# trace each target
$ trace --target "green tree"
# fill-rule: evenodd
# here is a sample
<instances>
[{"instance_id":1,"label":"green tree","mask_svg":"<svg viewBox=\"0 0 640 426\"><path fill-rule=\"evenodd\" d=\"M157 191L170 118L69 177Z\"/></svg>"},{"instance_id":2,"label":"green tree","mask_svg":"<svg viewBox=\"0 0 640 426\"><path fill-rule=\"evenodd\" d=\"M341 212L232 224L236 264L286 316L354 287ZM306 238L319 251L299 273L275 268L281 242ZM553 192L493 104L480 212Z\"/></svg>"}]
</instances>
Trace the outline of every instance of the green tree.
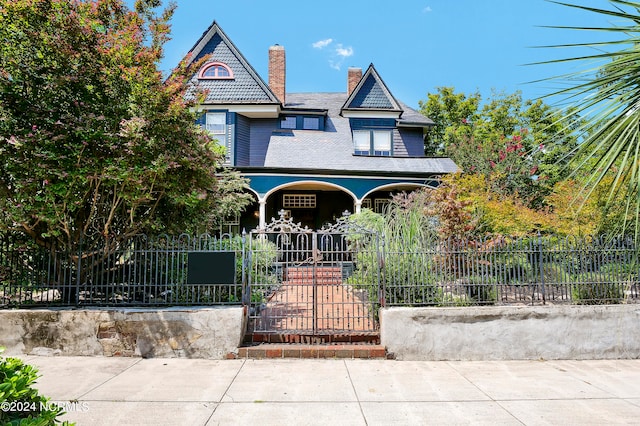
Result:
<instances>
[{"instance_id":1,"label":"green tree","mask_svg":"<svg viewBox=\"0 0 640 426\"><path fill-rule=\"evenodd\" d=\"M437 87L437 93L427 93L427 100L419 102L422 114L432 119L435 124L429 131L425 146L425 154L430 155L443 155L448 146L463 139L469 139L472 135L469 124L475 122L478 116L478 110L482 100L479 93L468 95L456 93L454 87Z\"/></svg>"},{"instance_id":2,"label":"green tree","mask_svg":"<svg viewBox=\"0 0 640 426\"><path fill-rule=\"evenodd\" d=\"M567 128L573 128L582 139L572 163L581 179L580 197L595 195L602 183L608 183L607 207L624 204L624 214L615 232L625 232L632 225L637 242L640 238L640 76L638 69L640 62L640 1L609 0L610 9L598 8L559 2L554 2L560 5L602 15L615 23L598 28L588 27L555 27L565 29L597 32L599 39L590 43L561 45L552 47L588 48L587 54L551 61L583 63L585 67L571 74L553 78L566 84L565 88L551 95L567 99L574 109L560 118L560 122ZM584 116L584 122L576 125L575 113Z\"/></svg>"},{"instance_id":3,"label":"green tree","mask_svg":"<svg viewBox=\"0 0 640 426\"><path fill-rule=\"evenodd\" d=\"M238 174L221 168L223 155L208 135L195 124L197 117L192 108L200 99L188 103L183 96L191 71L182 63L165 82L158 67L169 32L174 5L158 13L159 0L137 0L133 11L120 0L0 0L0 191L1 227L21 230L43 246L75 252L81 243L86 251L94 244L117 244L138 233L188 231L239 212L248 203L248 195L241 193L245 183Z\"/></svg>"},{"instance_id":4,"label":"green tree","mask_svg":"<svg viewBox=\"0 0 640 426\"><path fill-rule=\"evenodd\" d=\"M428 136L426 147L434 153L450 156L466 173L481 174L487 186L496 197L514 197L522 204L535 209L544 208L544 197L550 193L554 184L567 175L562 166L565 158L576 144L576 138L559 126L554 118L557 111L540 101L523 100L519 92L512 94L494 94L486 101L477 93L470 95L460 94L450 87L440 87L437 94L429 94L427 100L420 103L422 113L434 119L437 123Z\"/></svg>"}]
</instances>

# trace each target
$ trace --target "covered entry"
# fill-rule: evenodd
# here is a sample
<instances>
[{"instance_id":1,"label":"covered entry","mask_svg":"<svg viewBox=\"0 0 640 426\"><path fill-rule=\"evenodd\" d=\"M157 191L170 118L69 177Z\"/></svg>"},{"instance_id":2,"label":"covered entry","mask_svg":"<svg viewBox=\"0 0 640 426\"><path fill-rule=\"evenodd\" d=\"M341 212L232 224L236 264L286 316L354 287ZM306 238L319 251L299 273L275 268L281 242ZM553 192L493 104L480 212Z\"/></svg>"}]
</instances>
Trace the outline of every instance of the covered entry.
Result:
<instances>
[{"instance_id":1,"label":"covered entry","mask_svg":"<svg viewBox=\"0 0 640 426\"><path fill-rule=\"evenodd\" d=\"M439 181L438 177L429 172L422 177L387 176L376 176L357 174L350 175L345 170L339 173L323 174L317 171L296 173L291 172L284 174L274 172L266 173L263 169L259 172L250 168L240 168L243 174L250 182L250 189L256 197L256 202L240 218L240 229L265 228L271 218L277 217L282 209L295 222L314 230L319 229L329 223L335 223L345 209L356 214L363 208L380 211L389 198L391 193L402 191L410 191L422 187L436 187ZM385 175L393 174L385 171Z\"/></svg>"},{"instance_id":2,"label":"covered entry","mask_svg":"<svg viewBox=\"0 0 640 426\"><path fill-rule=\"evenodd\" d=\"M381 305L383 292L381 287L380 242L377 234L363 228L343 217L333 224L314 231L295 222L281 210L279 219L274 220L264 228L251 232L248 252L246 277L249 313L247 336L251 342L319 343L369 341L376 342L379 338L378 311Z\"/></svg>"}]
</instances>

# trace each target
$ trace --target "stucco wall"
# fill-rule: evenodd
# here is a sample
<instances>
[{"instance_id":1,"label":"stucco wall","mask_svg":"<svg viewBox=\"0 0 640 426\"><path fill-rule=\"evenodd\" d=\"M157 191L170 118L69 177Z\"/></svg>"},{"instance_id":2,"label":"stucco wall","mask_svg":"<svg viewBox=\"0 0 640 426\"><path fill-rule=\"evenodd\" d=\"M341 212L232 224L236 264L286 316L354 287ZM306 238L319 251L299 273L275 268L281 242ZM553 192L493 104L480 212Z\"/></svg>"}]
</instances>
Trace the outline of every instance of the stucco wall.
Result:
<instances>
[{"instance_id":1,"label":"stucco wall","mask_svg":"<svg viewBox=\"0 0 640 426\"><path fill-rule=\"evenodd\" d=\"M66 309L30 310L10 310L0 311L0 346L6 347L5 355L32 354L58 354L62 355L170 357L221 359L234 352L241 342L244 325L243 309L238 307L210 308L126 309L93 309L71 310Z\"/></svg>"},{"instance_id":2,"label":"stucco wall","mask_svg":"<svg viewBox=\"0 0 640 426\"><path fill-rule=\"evenodd\" d=\"M640 305L609 305L605 306L572 306L428 308L386 308L381 311L381 343L399 359L410 360L505 360L562 359L640 359Z\"/></svg>"}]
</instances>

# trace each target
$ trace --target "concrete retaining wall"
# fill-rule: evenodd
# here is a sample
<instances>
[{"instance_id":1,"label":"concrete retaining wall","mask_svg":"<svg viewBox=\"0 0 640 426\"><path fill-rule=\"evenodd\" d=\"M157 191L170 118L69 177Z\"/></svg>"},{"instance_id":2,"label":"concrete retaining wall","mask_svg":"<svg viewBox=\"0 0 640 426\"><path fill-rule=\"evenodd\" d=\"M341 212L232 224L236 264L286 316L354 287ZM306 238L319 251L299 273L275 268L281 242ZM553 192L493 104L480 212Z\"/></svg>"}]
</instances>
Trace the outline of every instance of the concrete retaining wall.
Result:
<instances>
[{"instance_id":1,"label":"concrete retaining wall","mask_svg":"<svg viewBox=\"0 0 640 426\"><path fill-rule=\"evenodd\" d=\"M10 310L0 311L0 346L7 348L5 355L34 354L105 356L124 356L221 359L236 351L243 337L244 325L243 307L217 307L212 308L123 309L92 309L74 310L62 309L32 310Z\"/></svg>"},{"instance_id":2,"label":"concrete retaining wall","mask_svg":"<svg viewBox=\"0 0 640 426\"><path fill-rule=\"evenodd\" d=\"M609 305L605 306L568 306L445 308L386 308L381 311L381 343L400 360L499 360L568 359L640 359L640 305Z\"/></svg>"}]
</instances>

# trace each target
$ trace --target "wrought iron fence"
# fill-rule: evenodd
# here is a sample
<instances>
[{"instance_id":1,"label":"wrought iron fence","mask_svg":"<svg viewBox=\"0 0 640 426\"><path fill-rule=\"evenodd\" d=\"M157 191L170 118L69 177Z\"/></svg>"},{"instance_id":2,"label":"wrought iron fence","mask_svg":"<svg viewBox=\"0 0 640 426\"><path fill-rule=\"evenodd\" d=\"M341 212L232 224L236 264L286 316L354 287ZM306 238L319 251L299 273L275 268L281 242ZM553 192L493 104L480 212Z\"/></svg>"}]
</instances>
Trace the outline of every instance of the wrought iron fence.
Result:
<instances>
[{"instance_id":1,"label":"wrought iron fence","mask_svg":"<svg viewBox=\"0 0 640 426\"><path fill-rule=\"evenodd\" d=\"M244 243L241 236L229 236L215 237L206 234L195 237L189 235L148 237L140 236L118 243L105 242L97 249L74 252L63 251L39 246L19 234L0 234L0 307L59 306L96 306L203 305L238 304L242 302L242 290L241 275ZM211 284L189 282L189 275L194 266L189 266L191 253L235 252L235 270L228 282Z\"/></svg>"},{"instance_id":2,"label":"wrought iron fence","mask_svg":"<svg viewBox=\"0 0 640 426\"><path fill-rule=\"evenodd\" d=\"M253 341L276 341L289 338L309 338L315 341L348 341L352 339L365 340L378 334L377 314L380 306L379 277L367 275L363 282L354 269L380 272L377 254L378 245L378 235L351 222L345 217L338 219L337 224L327 225L318 231L313 231L286 217L283 210L279 219L273 219L264 229L253 231L249 238L247 283L251 297L249 305L248 330Z\"/></svg>"},{"instance_id":3,"label":"wrought iron fence","mask_svg":"<svg viewBox=\"0 0 640 426\"><path fill-rule=\"evenodd\" d=\"M501 237L474 241L455 240L422 242L422 250L410 252L385 252L384 282L387 306L457 306L499 304L505 305L524 304L601 304L639 302L639 277L638 252L631 238L561 238L549 236L513 239Z\"/></svg>"},{"instance_id":4,"label":"wrought iron fence","mask_svg":"<svg viewBox=\"0 0 640 426\"><path fill-rule=\"evenodd\" d=\"M352 256L352 266L343 280L355 290L369 292L372 299L382 285L385 306L461 306L491 304L513 305L638 303L640 272L637 249L632 239L562 238L546 236L519 239L489 238L478 241L422 241L418 244L403 243L400 250L397 244L385 244L378 250L361 250ZM181 236L137 237L118 244L105 244L102 249L67 252L40 247L20 234L1 234L0 239L0 308L39 306L132 306L213 305L251 303L254 297L243 284L243 276L252 280L256 289L278 284L268 280L278 276L277 247L261 240L251 246L256 251L252 254L243 236ZM235 270L228 282L211 284L189 281L191 253L231 252L235 254ZM372 253L382 258L373 263ZM374 269L371 264L384 265Z\"/></svg>"}]
</instances>

